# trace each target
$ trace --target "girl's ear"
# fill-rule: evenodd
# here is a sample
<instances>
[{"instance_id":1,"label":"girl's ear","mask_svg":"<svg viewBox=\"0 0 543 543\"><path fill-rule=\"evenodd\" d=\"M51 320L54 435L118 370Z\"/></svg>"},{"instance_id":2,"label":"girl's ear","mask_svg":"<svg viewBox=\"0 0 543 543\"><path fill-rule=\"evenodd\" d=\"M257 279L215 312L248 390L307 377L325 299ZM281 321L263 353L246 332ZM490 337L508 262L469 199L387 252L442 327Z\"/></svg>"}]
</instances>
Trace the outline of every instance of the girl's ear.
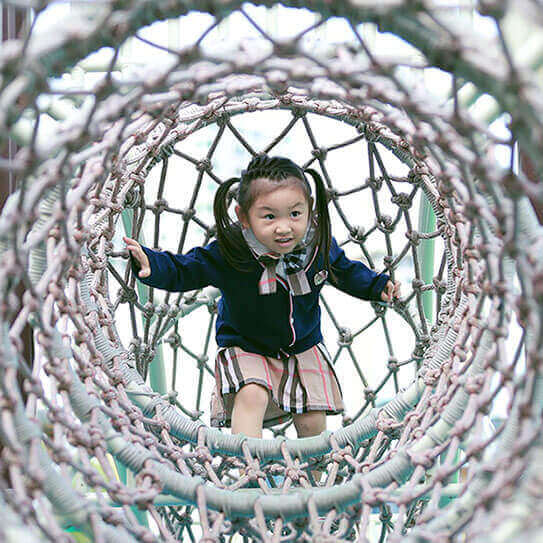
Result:
<instances>
[{"instance_id":1,"label":"girl's ear","mask_svg":"<svg viewBox=\"0 0 543 543\"><path fill-rule=\"evenodd\" d=\"M249 228L249 225L245 215L241 207L242 206L236 205L235 208L235 212L238 218L238 219L244 228Z\"/></svg>"}]
</instances>

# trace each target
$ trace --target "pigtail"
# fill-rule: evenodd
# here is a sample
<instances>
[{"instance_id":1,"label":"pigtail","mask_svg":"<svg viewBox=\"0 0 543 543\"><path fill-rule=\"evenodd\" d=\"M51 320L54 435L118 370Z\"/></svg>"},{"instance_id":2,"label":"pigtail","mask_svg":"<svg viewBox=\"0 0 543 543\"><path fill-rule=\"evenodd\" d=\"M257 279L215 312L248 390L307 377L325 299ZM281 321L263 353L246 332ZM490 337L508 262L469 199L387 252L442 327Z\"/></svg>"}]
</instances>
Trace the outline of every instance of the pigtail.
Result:
<instances>
[{"instance_id":1,"label":"pigtail","mask_svg":"<svg viewBox=\"0 0 543 543\"><path fill-rule=\"evenodd\" d=\"M243 249L245 245L240 227L232 222L228 213L228 208L230 204L229 192L233 184L241 180L235 177L229 179L220 185L216 192L214 199L213 208L216 226L216 236L220 249L226 261L239 271L245 271L249 260Z\"/></svg>"},{"instance_id":2,"label":"pigtail","mask_svg":"<svg viewBox=\"0 0 543 543\"><path fill-rule=\"evenodd\" d=\"M337 283L337 279L331 268L330 263L329 256L332 238L331 233L331 223L328 208L328 202L327 191L321 176L316 170L308 168L303 171L309 173L312 177L314 181L316 190L316 210L318 218L318 233L317 240L319 247L319 252L323 254L324 262L324 268L328 273L328 279L333 285Z\"/></svg>"}]
</instances>

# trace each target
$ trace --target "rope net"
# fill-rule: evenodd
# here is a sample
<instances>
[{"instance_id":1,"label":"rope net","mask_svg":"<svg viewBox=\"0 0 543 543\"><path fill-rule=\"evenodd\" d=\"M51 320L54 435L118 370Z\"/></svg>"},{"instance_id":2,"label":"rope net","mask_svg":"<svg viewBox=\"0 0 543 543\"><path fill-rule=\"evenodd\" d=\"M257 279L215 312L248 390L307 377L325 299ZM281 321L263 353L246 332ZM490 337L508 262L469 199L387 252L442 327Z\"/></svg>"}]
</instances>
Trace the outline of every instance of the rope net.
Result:
<instances>
[{"instance_id":1,"label":"rope net","mask_svg":"<svg viewBox=\"0 0 543 543\"><path fill-rule=\"evenodd\" d=\"M540 489L543 334L543 235L531 202L542 202L542 187L513 167L515 143L530 158L537 173L543 170L541 88L534 76L537 65L513 53L507 28L514 17L528 33L539 29L543 15L538 1L479 2L478 13L495 31L487 41L467 33L456 15L473 7L466 2L283 2L285 6L306 8L312 19L287 38L276 36L259 23L260 10L276 9L271 2L257 2L258 8L228 0L199 3L155 1L74 4L69 17L44 33L38 23L55 2L12 2L12 10L32 8L34 20L21 38L5 42L0 53L0 138L17 142L18 152L0 165L19 182L0 215L1 373L0 531L4 540L55 541L315 541L504 541L514 537L536 538L542 523ZM210 343L219 292L212 288L181 294L150 290L133 278L121 240L124 233L150 247L182 252L211 240L215 232L210 209L214 188L233 173L220 164L233 152L240 169L256 153L289 153L295 147L298 163L320 169L328 189L334 234L349 255L403 280L404 297L392 304L352 302L352 310L337 313L338 294L327 286L323 292L324 334L337 366L355 390L337 427L314 438L292 439L288 423L274 428L268 439L250 439L209 427L206 412L213 367ZM368 23L409 43L417 54L411 71L435 67L450 79L450 100L441 103L402 71L407 61L386 56L368 46ZM104 46L110 54L105 71L90 88L63 88L58 81L75 66L86 66ZM174 49L142 37L144 27L167 18L195 37L190 46ZM119 62L120 48L133 38L156 51L157 63L126 69ZM509 115L508 134L500 137L468 108L481 95L492 98L490 117ZM254 31L254 39L215 46L218 31L241 20ZM344 43L312 42L339 20L345 26ZM27 323L32 328L36 350L33 360L25 355L21 335ZM367 341L370 334L380 334L381 350L367 357ZM506 168L495 161L495 151L507 148L512 159ZM327 127L341 125L342 139L333 142ZM201 31L191 18L193 9L205 16ZM435 218L421 223L419 207ZM315 469L324 473L320 484L313 479Z\"/></svg>"}]
</instances>

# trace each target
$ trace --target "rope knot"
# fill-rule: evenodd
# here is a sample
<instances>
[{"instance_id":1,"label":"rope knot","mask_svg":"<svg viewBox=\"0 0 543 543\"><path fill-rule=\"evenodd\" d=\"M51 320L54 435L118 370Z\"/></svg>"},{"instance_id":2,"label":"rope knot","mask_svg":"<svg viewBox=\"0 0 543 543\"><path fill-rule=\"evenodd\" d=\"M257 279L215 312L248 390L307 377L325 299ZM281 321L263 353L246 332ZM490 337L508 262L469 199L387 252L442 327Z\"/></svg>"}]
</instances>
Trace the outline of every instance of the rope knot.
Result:
<instances>
[{"instance_id":1,"label":"rope knot","mask_svg":"<svg viewBox=\"0 0 543 543\"><path fill-rule=\"evenodd\" d=\"M464 216L470 220L473 220L474 218L479 216L481 212L480 207L480 206L473 201L469 200L471 201L466 202L464 206Z\"/></svg>"},{"instance_id":2,"label":"rope knot","mask_svg":"<svg viewBox=\"0 0 543 543\"><path fill-rule=\"evenodd\" d=\"M414 246L418 246L420 242L420 237L419 232L412 230L414 231L409 231L405 233L406 236L409 240Z\"/></svg>"},{"instance_id":3,"label":"rope knot","mask_svg":"<svg viewBox=\"0 0 543 543\"><path fill-rule=\"evenodd\" d=\"M285 470L285 478L289 478L293 481L298 481L303 478L305 477L305 473L298 468L294 467L287 467Z\"/></svg>"},{"instance_id":4,"label":"rope knot","mask_svg":"<svg viewBox=\"0 0 543 543\"><path fill-rule=\"evenodd\" d=\"M420 185L422 178L421 174L422 172L420 168L412 168L414 169L410 170L407 176L407 182L414 185Z\"/></svg>"},{"instance_id":5,"label":"rope knot","mask_svg":"<svg viewBox=\"0 0 543 543\"><path fill-rule=\"evenodd\" d=\"M182 211L182 215L184 220L187 221L191 220L196 214L196 210L193 208L189 208Z\"/></svg>"},{"instance_id":6,"label":"rope knot","mask_svg":"<svg viewBox=\"0 0 543 543\"><path fill-rule=\"evenodd\" d=\"M151 506L157 494L158 494L162 491L163 485L158 475L152 470L144 467L135 477L135 484L140 490L136 495L134 500L139 510L140 509L146 509Z\"/></svg>"},{"instance_id":7,"label":"rope knot","mask_svg":"<svg viewBox=\"0 0 543 543\"><path fill-rule=\"evenodd\" d=\"M389 434L402 426L402 423L396 420L390 416L384 411L380 411L376 422L376 426L378 430L386 434Z\"/></svg>"},{"instance_id":8,"label":"rope knot","mask_svg":"<svg viewBox=\"0 0 543 543\"><path fill-rule=\"evenodd\" d=\"M196 165L196 169L201 172L205 172L208 173L211 171L212 167L210 160L207 158L201 159L203 160L198 161Z\"/></svg>"},{"instance_id":9,"label":"rope knot","mask_svg":"<svg viewBox=\"0 0 543 543\"><path fill-rule=\"evenodd\" d=\"M116 400L118 396L117 392L113 389L109 389L104 391L103 391L101 395L103 399L106 403L110 403L115 400ZM94 374L93 370L89 376L90 377Z\"/></svg>"},{"instance_id":10,"label":"rope knot","mask_svg":"<svg viewBox=\"0 0 543 543\"><path fill-rule=\"evenodd\" d=\"M157 199L154 203L153 207L154 209L153 210L155 214L159 214L163 212L168 206L168 202L164 199Z\"/></svg>"},{"instance_id":11,"label":"rope knot","mask_svg":"<svg viewBox=\"0 0 543 543\"><path fill-rule=\"evenodd\" d=\"M468 393L473 394L479 393L484 383L484 375L474 375L470 376L466 379L465 388Z\"/></svg>"},{"instance_id":12,"label":"rope knot","mask_svg":"<svg viewBox=\"0 0 543 543\"><path fill-rule=\"evenodd\" d=\"M394 256L390 255L385 255L383 258L383 262L386 268L389 269L390 269L392 264L394 261Z\"/></svg>"},{"instance_id":13,"label":"rope knot","mask_svg":"<svg viewBox=\"0 0 543 543\"><path fill-rule=\"evenodd\" d=\"M138 423L143 421L143 415L141 411L136 406L132 405L126 407L126 409L128 418L132 424Z\"/></svg>"},{"instance_id":14,"label":"rope knot","mask_svg":"<svg viewBox=\"0 0 543 543\"><path fill-rule=\"evenodd\" d=\"M117 386L123 383L123 377L121 371L117 369L112 369L110 370L109 371L109 380L112 386Z\"/></svg>"},{"instance_id":15,"label":"rope knot","mask_svg":"<svg viewBox=\"0 0 543 543\"><path fill-rule=\"evenodd\" d=\"M127 303L134 304L137 300L138 298L136 293L134 289L132 288L125 288L127 289L123 289L120 295L119 300L121 304L124 303L129 302ZM127 256L128 258L128 253Z\"/></svg>"},{"instance_id":16,"label":"rope knot","mask_svg":"<svg viewBox=\"0 0 543 543\"><path fill-rule=\"evenodd\" d=\"M326 190L326 194L327 200L328 203L333 200L335 200L337 199L339 195L337 190L333 188L328 188L327 186Z\"/></svg>"},{"instance_id":17,"label":"rope knot","mask_svg":"<svg viewBox=\"0 0 543 543\"><path fill-rule=\"evenodd\" d=\"M124 208L135 208L139 206L141 199L141 193L139 188L133 187L128 190L128 191L125 197L124 202Z\"/></svg>"},{"instance_id":18,"label":"rope knot","mask_svg":"<svg viewBox=\"0 0 543 543\"><path fill-rule=\"evenodd\" d=\"M362 502L368 505L373 506L379 506L382 502L380 490L372 487L363 479L359 482L361 483L362 489L361 498Z\"/></svg>"},{"instance_id":19,"label":"rope knot","mask_svg":"<svg viewBox=\"0 0 543 543\"><path fill-rule=\"evenodd\" d=\"M158 305L157 305L155 309L155 314L160 317L166 316L170 307L167 304L163 303Z\"/></svg>"},{"instance_id":20,"label":"rope knot","mask_svg":"<svg viewBox=\"0 0 543 543\"><path fill-rule=\"evenodd\" d=\"M372 308L374 309L376 316L382 316L385 314L386 310L386 305L385 305L380 302L371 301Z\"/></svg>"},{"instance_id":21,"label":"rope knot","mask_svg":"<svg viewBox=\"0 0 543 543\"><path fill-rule=\"evenodd\" d=\"M365 231L364 227L360 226L353 226L350 232L350 239L354 241L359 242L364 241L365 237L365 235L364 237Z\"/></svg>"},{"instance_id":22,"label":"rope knot","mask_svg":"<svg viewBox=\"0 0 543 543\"><path fill-rule=\"evenodd\" d=\"M412 204L412 200L410 196L408 194L404 193L398 193L397 195L392 197L391 201L403 210L407 210L411 208Z\"/></svg>"},{"instance_id":23,"label":"rope knot","mask_svg":"<svg viewBox=\"0 0 543 543\"><path fill-rule=\"evenodd\" d=\"M399 365L397 359L393 357L390 357L387 363L387 366L390 372L392 373L396 373L399 369Z\"/></svg>"},{"instance_id":24,"label":"rope knot","mask_svg":"<svg viewBox=\"0 0 543 543\"><path fill-rule=\"evenodd\" d=\"M325 160L327 156L328 151L325 147L322 147L318 148L312 149L311 153L315 158Z\"/></svg>"},{"instance_id":25,"label":"rope knot","mask_svg":"<svg viewBox=\"0 0 543 543\"><path fill-rule=\"evenodd\" d=\"M365 138L368 142L378 142L381 136L381 128L373 123L366 123L363 127L363 131Z\"/></svg>"},{"instance_id":26,"label":"rope knot","mask_svg":"<svg viewBox=\"0 0 543 543\"><path fill-rule=\"evenodd\" d=\"M437 369L428 369L423 376L423 380L426 386L430 386L431 387L435 386L440 374L440 371Z\"/></svg>"},{"instance_id":27,"label":"rope knot","mask_svg":"<svg viewBox=\"0 0 543 543\"><path fill-rule=\"evenodd\" d=\"M376 220L376 225L379 230L384 233L391 233L394 231L393 220L389 215L382 215Z\"/></svg>"},{"instance_id":28,"label":"rope knot","mask_svg":"<svg viewBox=\"0 0 543 543\"><path fill-rule=\"evenodd\" d=\"M206 446L197 446L195 449L195 455L197 459L203 463L203 462L207 462L211 464L213 460L213 457Z\"/></svg>"},{"instance_id":29,"label":"rope knot","mask_svg":"<svg viewBox=\"0 0 543 543\"><path fill-rule=\"evenodd\" d=\"M379 516L379 520L383 523L387 523L391 520L392 516L392 512L390 507L384 504L383 504L381 508L381 512Z\"/></svg>"},{"instance_id":30,"label":"rope knot","mask_svg":"<svg viewBox=\"0 0 543 543\"><path fill-rule=\"evenodd\" d=\"M274 43L274 54L280 57L292 57L297 55L298 51L298 41L294 38L289 39L276 40Z\"/></svg>"},{"instance_id":31,"label":"rope knot","mask_svg":"<svg viewBox=\"0 0 543 543\"><path fill-rule=\"evenodd\" d=\"M217 115L217 118L216 123L219 127L223 127L226 126L230 118L229 114L225 112L221 114ZM200 171L205 171L202 166L204 161L209 160L206 158L204 159L203 159L197 163L196 168Z\"/></svg>"},{"instance_id":32,"label":"rope knot","mask_svg":"<svg viewBox=\"0 0 543 543\"><path fill-rule=\"evenodd\" d=\"M455 190L452 180L451 176L447 174L443 174L441 177L440 175L437 185L438 190L443 196L448 197L452 196L454 194Z\"/></svg>"},{"instance_id":33,"label":"rope knot","mask_svg":"<svg viewBox=\"0 0 543 543\"><path fill-rule=\"evenodd\" d=\"M467 358L467 354L465 350L462 346L457 344L458 345L454 345L453 350L453 354L457 357L460 362L464 362Z\"/></svg>"},{"instance_id":34,"label":"rope knot","mask_svg":"<svg viewBox=\"0 0 543 543\"><path fill-rule=\"evenodd\" d=\"M517 199L521 197L524 193L521 181L517 175L510 171L510 172L502 177L501 182L507 195L513 199Z\"/></svg>"},{"instance_id":35,"label":"rope knot","mask_svg":"<svg viewBox=\"0 0 543 543\"><path fill-rule=\"evenodd\" d=\"M437 293L441 295L445 294L447 289L447 282L436 277L436 278L433 279L433 284Z\"/></svg>"},{"instance_id":36,"label":"rope knot","mask_svg":"<svg viewBox=\"0 0 543 543\"><path fill-rule=\"evenodd\" d=\"M346 346L351 345L353 340L352 331L347 328L343 327L342 326L339 330L339 335L338 344L341 346Z\"/></svg>"},{"instance_id":37,"label":"rope knot","mask_svg":"<svg viewBox=\"0 0 543 543\"><path fill-rule=\"evenodd\" d=\"M95 426L91 426L89 429L89 439L90 447L93 449L100 447L104 444L104 435L101 430Z\"/></svg>"},{"instance_id":38,"label":"rope knot","mask_svg":"<svg viewBox=\"0 0 543 543\"><path fill-rule=\"evenodd\" d=\"M492 18L498 20L502 19L505 15L507 10L507 3L502 1L494 0L480 0L478 3L476 8L482 16L487 16Z\"/></svg>"},{"instance_id":39,"label":"rope knot","mask_svg":"<svg viewBox=\"0 0 543 543\"><path fill-rule=\"evenodd\" d=\"M424 285L424 281L423 281L419 279L413 279L412 282L412 287L415 292L420 292L422 288Z\"/></svg>"},{"instance_id":40,"label":"rope knot","mask_svg":"<svg viewBox=\"0 0 543 543\"><path fill-rule=\"evenodd\" d=\"M543 303L543 270L540 270L534 274L533 285L533 292L535 300L540 304Z\"/></svg>"},{"instance_id":41,"label":"rope knot","mask_svg":"<svg viewBox=\"0 0 543 543\"><path fill-rule=\"evenodd\" d=\"M152 302L147 302L143 307L143 312L148 319L149 319L153 316L155 309L154 311L154 306Z\"/></svg>"},{"instance_id":42,"label":"rope knot","mask_svg":"<svg viewBox=\"0 0 543 543\"><path fill-rule=\"evenodd\" d=\"M425 468L425 469L429 469L433 464L433 458L429 451L422 452L418 452L410 450L407 450L407 454L412 462L415 466L421 466Z\"/></svg>"},{"instance_id":43,"label":"rope knot","mask_svg":"<svg viewBox=\"0 0 543 543\"><path fill-rule=\"evenodd\" d=\"M170 345L174 350L181 346L181 336L177 333L171 333L170 335L166 337L164 341L170 344Z\"/></svg>"},{"instance_id":44,"label":"rope knot","mask_svg":"<svg viewBox=\"0 0 543 543\"><path fill-rule=\"evenodd\" d=\"M380 191L382 187L383 183L383 178L381 177L369 177L368 181L369 186L375 191Z\"/></svg>"}]
</instances>

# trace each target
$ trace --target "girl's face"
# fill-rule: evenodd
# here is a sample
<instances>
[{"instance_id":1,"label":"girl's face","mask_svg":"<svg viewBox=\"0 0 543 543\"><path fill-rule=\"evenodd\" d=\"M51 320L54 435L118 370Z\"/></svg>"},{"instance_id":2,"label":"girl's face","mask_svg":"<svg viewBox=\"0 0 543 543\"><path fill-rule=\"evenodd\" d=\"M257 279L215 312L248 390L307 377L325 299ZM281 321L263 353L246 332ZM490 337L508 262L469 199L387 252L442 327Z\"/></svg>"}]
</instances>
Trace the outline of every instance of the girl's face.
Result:
<instances>
[{"instance_id":1,"label":"girl's face","mask_svg":"<svg viewBox=\"0 0 543 543\"><path fill-rule=\"evenodd\" d=\"M252 188L260 193L255 200L249 210L247 217L238 204L235 209L237 216L244 228L251 228L257 240L270 249L281 254L285 254L293 250L296 245L303 239L308 224L312 198L308 202L302 188L297 184L279 187L268 192L272 182L265 179L256 179L251 182L258 184Z\"/></svg>"}]
</instances>

